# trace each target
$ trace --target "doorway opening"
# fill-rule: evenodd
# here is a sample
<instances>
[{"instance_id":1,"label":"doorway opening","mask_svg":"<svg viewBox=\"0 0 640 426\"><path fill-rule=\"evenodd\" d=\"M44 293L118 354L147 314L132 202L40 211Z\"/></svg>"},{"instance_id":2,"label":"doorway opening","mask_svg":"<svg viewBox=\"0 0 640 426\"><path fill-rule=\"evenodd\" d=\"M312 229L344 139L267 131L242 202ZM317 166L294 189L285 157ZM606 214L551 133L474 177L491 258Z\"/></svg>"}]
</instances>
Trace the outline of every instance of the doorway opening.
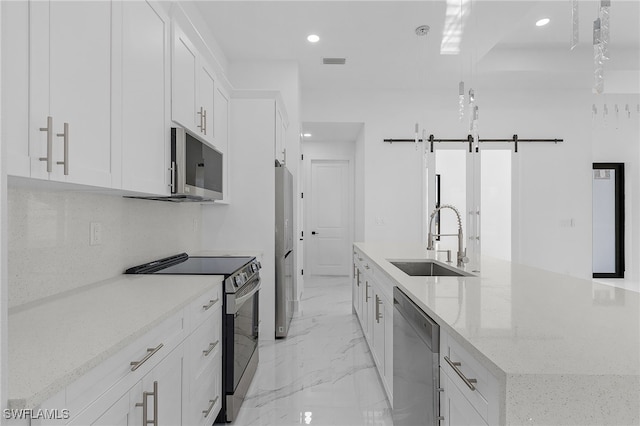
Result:
<instances>
[{"instance_id":1,"label":"doorway opening","mask_svg":"<svg viewBox=\"0 0 640 426\"><path fill-rule=\"evenodd\" d=\"M465 239L464 244L468 252L472 246L481 254L510 261L512 257L512 151L488 144L476 153L470 155L465 149L451 148L436 149L433 154L427 151L425 181L426 194L425 201L425 227L428 227L431 212L439 205L454 205L461 213L461 223ZM453 215L446 213L434 217L435 234L454 232L457 227L457 218ZM456 239L443 239L438 243L439 249L456 250Z\"/></svg>"},{"instance_id":2,"label":"doorway opening","mask_svg":"<svg viewBox=\"0 0 640 426\"><path fill-rule=\"evenodd\" d=\"M302 155L301 160L304 180L302 197L303 213L304 276L349 276L351 272L351 254L353 242L358 234L355 214L358 210L358 196L355 183L356 151L361 150L364 139L362 123L303 123L304 138L301 147Z\"/></svg>"},{"instance_id":3,"label":"doorway opening","mask_svg":"<svg viewBox=\"0 0 640 426\"><path fill-rule=\"evenodd\" d=\"M624 188L624 163L593 163L592 192L593 241L592 246L593 264L593 278L624 278L625 264L625 231L624 227L625 215Z\"/></svg>"}]
</instances>

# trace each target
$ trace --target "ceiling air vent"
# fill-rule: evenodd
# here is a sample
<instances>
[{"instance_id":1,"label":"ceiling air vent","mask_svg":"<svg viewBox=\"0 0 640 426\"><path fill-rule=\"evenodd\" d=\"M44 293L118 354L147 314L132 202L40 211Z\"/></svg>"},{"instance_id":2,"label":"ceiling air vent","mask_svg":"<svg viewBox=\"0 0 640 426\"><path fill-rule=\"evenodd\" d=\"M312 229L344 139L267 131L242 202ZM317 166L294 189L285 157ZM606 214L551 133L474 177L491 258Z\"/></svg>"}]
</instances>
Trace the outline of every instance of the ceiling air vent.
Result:
<instances>
[{"instance_id":1,"label":"ceiling air vent","mask_svg":"<svg viewBox=\"0 0 640 426\"><path fill-rule=\"evenodd\" d=\"M346 58L323 58L323 64L328 65L344 65L346 62Z\"/></svg>"}]
</instances>

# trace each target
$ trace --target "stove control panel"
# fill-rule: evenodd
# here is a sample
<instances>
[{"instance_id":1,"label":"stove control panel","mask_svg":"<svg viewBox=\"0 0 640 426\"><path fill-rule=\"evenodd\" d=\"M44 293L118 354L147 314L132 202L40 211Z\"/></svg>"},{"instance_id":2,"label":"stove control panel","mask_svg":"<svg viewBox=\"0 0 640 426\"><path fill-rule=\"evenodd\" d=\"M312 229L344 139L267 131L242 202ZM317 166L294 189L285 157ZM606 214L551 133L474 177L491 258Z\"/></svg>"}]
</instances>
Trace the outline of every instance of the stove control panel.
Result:
<instances>
[{"instance_id":1,"label":"stove control panel","mask_svg":"<svg viewBox=\"0 0 640 426\"><path fill-rule=\"evenodd\" d=\"M252 279L254 275L258 274L261 268L261 264L257 260L253 260L252 262L244 266L243 268L232 275L226 280L226 293L234 293L251 279Z\"/></svg>"}]
</instances>

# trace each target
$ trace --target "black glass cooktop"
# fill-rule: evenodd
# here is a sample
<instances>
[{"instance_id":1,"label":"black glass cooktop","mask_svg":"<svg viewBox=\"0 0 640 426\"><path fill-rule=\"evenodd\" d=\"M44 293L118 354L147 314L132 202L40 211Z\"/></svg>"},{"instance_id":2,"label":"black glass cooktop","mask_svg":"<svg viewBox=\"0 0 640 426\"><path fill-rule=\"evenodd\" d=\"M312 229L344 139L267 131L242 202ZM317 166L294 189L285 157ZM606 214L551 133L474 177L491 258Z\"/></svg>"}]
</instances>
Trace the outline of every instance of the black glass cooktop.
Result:
<instances>
[{"instance_id":1,"label":"black glass cooktop","mask_svg":"<svg viewBox=\"0 0 640 426\"><path fill-rule=\"evenodd\" d=\"M214 256L210 257L200 256L190 257L185 253L159 260L127 269L126 274L162 274L185 275L231 275L255 259L254 257L244 256Z\"/></svg>"},{"instance_id":2,"label":"black glass cooktop","mask_svg":"<svg viewBox=\"0 0 640 426\"><path fill-rule=\"evenodd\" d=\"M250 262L254 258L250 257L190 257L183 262L168 267L155 272L157 274L176 274L199 275L230 275Z\"/></svg>"}]
</instances>

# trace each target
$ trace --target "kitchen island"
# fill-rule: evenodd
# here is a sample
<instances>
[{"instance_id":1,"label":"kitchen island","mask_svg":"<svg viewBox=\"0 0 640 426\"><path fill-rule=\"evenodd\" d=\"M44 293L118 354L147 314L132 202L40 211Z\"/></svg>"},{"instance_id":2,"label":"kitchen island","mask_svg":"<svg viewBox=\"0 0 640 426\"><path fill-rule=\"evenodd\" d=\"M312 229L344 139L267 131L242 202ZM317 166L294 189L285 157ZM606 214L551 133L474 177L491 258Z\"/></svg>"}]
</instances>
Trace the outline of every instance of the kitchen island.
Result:
<instances>
[{"instance_id":1,"label":"kitchen island","mask_svg":"<svg viewBox=\"0 0 640 426\"><path fill-rule=\"evenodd\" d=\"M441 327L441 332L470 355L496 379L495 417L499 424L518 425L595 424L640 425L640 302L638 293L492 258L482 257L478 274L462 277L410 277L388 261L434 258L435 252L429 252L420 245L399 245L356 243L353 252L365 255L366 269L375 268L377 274L401 290Z\"/></svg>"}]
</instances>

